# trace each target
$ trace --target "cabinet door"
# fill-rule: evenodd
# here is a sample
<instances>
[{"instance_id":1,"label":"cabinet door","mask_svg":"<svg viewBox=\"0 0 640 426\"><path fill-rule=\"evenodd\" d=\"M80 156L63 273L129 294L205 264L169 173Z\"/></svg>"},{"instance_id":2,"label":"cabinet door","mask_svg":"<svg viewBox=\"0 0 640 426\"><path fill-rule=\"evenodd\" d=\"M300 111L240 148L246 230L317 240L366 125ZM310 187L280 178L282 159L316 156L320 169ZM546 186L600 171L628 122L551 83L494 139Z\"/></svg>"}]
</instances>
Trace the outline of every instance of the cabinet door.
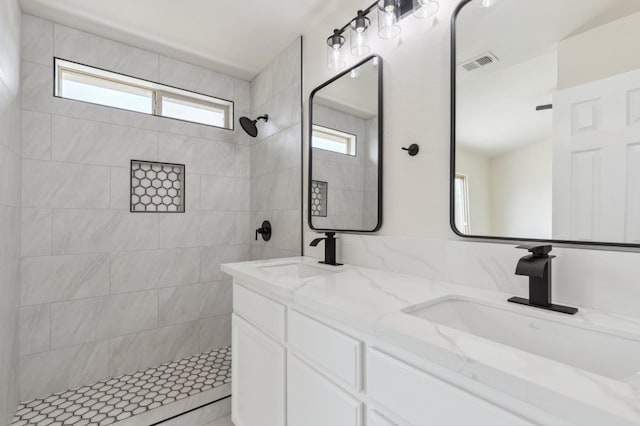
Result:
<instances>
[{"instance_id":1,"label":"cabinet door","mask_svg":"<svg viewBox=\"0 0 640 426\"><path fill-rule=\"evenodd\" d=\"M233 420L236 426L285 426L285 383L286 355L285 348L236 315L233 315L232 334L233 359L232 366L232 392L233 396L232 405Z\"/></svg>"},{"instance_id":2,"label":"cabinet door","mask_svg":"<svg viewBox=\"0 0 640 426\"><path fill-rule=\"evenodd\" d=\"M295 356L289 356L288 363L287 417L289 426L360 426L362 422L362 404L321 375Z\"/></svg>"}]
</instances>

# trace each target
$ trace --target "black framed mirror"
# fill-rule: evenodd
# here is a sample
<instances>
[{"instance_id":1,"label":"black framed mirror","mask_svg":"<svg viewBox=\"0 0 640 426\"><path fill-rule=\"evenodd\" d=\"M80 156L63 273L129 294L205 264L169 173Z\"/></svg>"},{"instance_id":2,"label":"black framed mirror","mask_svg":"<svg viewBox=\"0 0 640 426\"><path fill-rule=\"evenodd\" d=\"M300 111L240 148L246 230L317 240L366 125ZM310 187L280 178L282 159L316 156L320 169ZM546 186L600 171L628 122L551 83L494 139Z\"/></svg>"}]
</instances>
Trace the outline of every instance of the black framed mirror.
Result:
<instances>
[{"instance_id":1,"label":"black framed mirror","mask_svg":"<svg viewBox=\"0 0 640 426\"><path fill-rule=\"evenodd\" d=\"M372 55L314 89L310 94L309 107L309 146L308 199L308 222L311 229L318 231L360 232L376 232L382 224L382 170L383 116L383 66L381 57Z\"/></svg>"},{"instance_id":2,"label":"black framed mirror","mask_svg":"<svg viewBox=\"0 0 640 426\"><path fill-rule=\"evenodd\" d=\"M582 245L640 247L640 55L629 54L640 51L640 2L623 0L463 0L457 7L452 18L451 79L451 138L450 220L453 231L462 237L514 241L543 241Z\"/></svg>"}]
</instances>

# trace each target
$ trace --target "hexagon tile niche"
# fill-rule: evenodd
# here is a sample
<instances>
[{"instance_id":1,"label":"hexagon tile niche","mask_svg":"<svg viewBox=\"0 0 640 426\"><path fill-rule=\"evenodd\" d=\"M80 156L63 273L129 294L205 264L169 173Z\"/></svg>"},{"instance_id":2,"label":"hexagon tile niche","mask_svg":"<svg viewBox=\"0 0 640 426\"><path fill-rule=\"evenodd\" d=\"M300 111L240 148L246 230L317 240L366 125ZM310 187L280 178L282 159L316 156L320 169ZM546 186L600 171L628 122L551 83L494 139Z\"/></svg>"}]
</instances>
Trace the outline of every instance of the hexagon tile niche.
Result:
<instances>
[{"instance_id":1,"label":"hexagon tile niche","mask_svg":"<svg viewBox=\"0 0 640 426\"><path fill-rule=\"evenodd\" d=\"M136 160L131 160L131 189L130 212L158 212L181 213L185 212L185 165Z\"/></svg>"}]
</instances>

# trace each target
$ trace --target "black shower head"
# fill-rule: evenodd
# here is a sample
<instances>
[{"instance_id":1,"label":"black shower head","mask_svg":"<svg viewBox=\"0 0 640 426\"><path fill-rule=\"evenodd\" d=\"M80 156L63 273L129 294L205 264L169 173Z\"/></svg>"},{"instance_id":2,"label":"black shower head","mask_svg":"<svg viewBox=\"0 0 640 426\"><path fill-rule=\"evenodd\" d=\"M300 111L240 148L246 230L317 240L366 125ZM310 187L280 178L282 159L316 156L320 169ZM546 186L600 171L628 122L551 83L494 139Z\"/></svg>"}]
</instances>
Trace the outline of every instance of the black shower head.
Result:
<instances>
[{"instance_id":1,"label":"black shower head","mask_svg":"<svg viewBox=\"0 0 640 426\"><path fill-rule=\"evenodd\" d=\"M239 122L241 126L248 135L255 138L258 134L258 130L256 124L258 120L264 120L266 123L268 120L268 116L269 115L265 114L253 120L247 117L240 117Z\"/></svg>"}]
</instances>

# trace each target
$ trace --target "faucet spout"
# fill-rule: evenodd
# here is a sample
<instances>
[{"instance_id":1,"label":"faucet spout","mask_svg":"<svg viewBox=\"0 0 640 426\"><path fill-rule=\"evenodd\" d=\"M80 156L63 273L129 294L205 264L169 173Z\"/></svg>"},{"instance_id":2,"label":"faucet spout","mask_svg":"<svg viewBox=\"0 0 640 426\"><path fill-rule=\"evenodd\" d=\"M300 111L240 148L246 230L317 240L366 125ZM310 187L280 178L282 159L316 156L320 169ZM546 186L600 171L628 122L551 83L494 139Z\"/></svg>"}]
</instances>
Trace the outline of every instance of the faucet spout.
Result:
<instances>
[{"instance_id":1,"label":"faucet spout","mask_svg":"<svg viewBox=\"0 0 640 426\"><path fill-rule=\"evenodd\" d=\"M336 262L336 243L335 232L327 232L325 237L321 238L317 238L313 240L310 244L310 246L317 246L321 241L325 241L325 257L324 261L320 261L319 263L335 266L339 266L343 264Z\"/></svg>"},{"instance_id":2,"label":"faucet spout","mask_svg":"<svg viewBox=\"0 0 640 426\"><path fill-rule=\"evenodd\" d=\"M551 283L552 276L551 261L556 256L548 255L552 249L552 245L523 245L516 248L526 249L532 254L522 257L517 264L515 274L529 277L529 298L513 297L509 299L509 302L521 304L544 309L570 314L574 314L579 310L576 308L553 304L551 301L551 292L552 288Z\"/></svg>"}]
</instances>

